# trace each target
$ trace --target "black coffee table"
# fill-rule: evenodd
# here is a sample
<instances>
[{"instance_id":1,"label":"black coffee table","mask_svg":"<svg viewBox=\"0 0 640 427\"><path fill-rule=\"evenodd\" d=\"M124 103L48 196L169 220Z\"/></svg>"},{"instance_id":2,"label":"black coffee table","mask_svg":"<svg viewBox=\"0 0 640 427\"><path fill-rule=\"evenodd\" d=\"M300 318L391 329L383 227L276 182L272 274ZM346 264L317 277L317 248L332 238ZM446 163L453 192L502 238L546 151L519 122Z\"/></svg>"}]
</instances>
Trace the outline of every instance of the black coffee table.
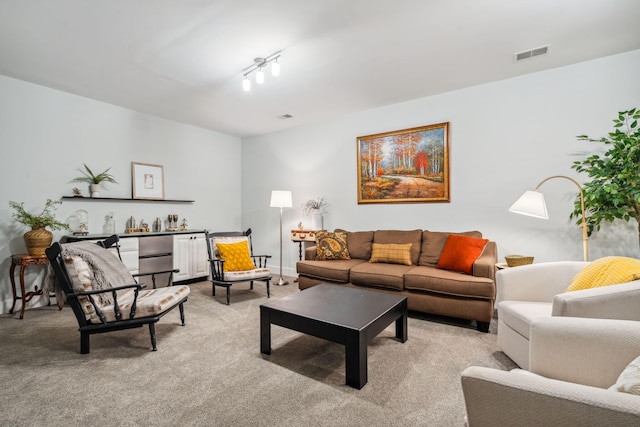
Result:
<instances>
[{"instance_id":1,"label":"black coffee table","mask_svg":"<svg viewBox=\"0 0 640 427\"><path fill-rule=\"evenodd\" d=\"M367 382L367 344L395 320L395 335L403 344L407 339L407 297L337 285L321 284L260 306L260 347L263 354L271 354L271 324L277 325L337 343L345 345L346 361L346 384L360 390Z\"/></svg>"}]
</instances>

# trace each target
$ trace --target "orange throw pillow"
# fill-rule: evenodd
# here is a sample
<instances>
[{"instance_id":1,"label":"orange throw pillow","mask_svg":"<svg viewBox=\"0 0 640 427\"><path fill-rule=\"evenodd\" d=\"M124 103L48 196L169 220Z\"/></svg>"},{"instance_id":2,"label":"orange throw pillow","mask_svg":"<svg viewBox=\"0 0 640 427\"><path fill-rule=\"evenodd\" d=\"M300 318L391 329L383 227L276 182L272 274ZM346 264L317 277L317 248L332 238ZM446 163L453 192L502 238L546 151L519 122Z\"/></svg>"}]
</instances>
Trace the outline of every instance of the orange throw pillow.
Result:
<instances>
[{"instance_id":1,"label":"orange throw pillow","mask_svg":"<svg viewBox=\"0 0 640 427\"><path fill-rule=\"evenodd\" d=\"M438 263L436 267L442 269L457 271L472 275L473 271L473 264L482 252L489 240L461 235L450 234L448 237L439 259Z\"/></svg>"}]
</instances>

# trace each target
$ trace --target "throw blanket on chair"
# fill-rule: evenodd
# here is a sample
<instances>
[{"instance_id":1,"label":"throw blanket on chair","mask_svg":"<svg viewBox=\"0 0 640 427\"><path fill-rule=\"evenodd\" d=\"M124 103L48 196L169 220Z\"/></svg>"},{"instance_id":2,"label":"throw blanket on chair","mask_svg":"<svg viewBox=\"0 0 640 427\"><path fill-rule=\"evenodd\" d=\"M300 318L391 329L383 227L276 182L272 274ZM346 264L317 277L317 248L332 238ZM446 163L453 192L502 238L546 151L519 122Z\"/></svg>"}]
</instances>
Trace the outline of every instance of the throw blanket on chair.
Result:
<instances>
[{"instance_id":1,"label":"throw blanket on chair","mask_svg":"<svg viewBox=\"0 0 640 427\"><path fill-rule=\"evenodd\" d=\"M81 241L66 244L62 244L62 251L61 256L65 259L71 256L78 256L86 262L91 269L93 290L102 290L125 285L131 285L137 283L122 261L115 255L108 250L94 243L85 241ZM64 298L64 293L60 288L56 278L54 278L53 269L50 268L45 287L48 290L54 289L56 293L56 297L60 301L60 297ZM98 294L98 299L101 305L109 305L113 304L113 298L111 293Z\"/></svg>"}]
</instances>

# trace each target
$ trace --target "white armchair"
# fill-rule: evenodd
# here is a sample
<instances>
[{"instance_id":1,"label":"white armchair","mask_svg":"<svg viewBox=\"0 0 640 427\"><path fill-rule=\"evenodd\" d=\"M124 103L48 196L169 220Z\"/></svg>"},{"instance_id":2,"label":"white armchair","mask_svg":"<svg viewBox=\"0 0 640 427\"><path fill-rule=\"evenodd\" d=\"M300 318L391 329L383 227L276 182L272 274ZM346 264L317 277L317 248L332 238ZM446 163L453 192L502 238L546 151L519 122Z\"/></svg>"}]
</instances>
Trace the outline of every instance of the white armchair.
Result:
<instances>
[{"instance_id":1,"label":"white armchair","mask_svg":"<svg viewBox=\"0 0 640 427\"><path fill-rule=\"evenodd\" d=\"M497 338L500 349L523 369L529 369L529 349L530 327L534 320L541 317L560 316L640 320L640 280L617 285L569 292L564 292L575 275L589 263L563 261L534 264L499 270L496 275L497 298L496 302L498 322Z\"/></svg>"},{"instance_id":2,"label":"white armchair","mask_svg":"<svg viewBox=\"0 0 640 427\"><path fill-rule=\"evenodd\" d=\"M621 426L640 425L640 396L606 389L614 384L626 366L640 354L640 323L636 321L563 317L544 317L535 320L531 326L530 371L518 369L503 371L491 368L472 366L463 371L461 380L467 412L468 427L501 426Z\"/></svg>"}]
</instances>

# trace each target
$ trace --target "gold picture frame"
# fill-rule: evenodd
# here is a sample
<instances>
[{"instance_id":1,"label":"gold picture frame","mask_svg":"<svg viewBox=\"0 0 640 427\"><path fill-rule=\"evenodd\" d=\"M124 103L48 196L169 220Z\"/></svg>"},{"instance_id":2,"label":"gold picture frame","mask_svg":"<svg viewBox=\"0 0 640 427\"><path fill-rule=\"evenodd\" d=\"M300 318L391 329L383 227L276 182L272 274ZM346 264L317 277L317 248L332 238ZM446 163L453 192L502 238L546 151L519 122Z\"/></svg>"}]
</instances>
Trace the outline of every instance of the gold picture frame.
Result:
<instances>
[{"instance_id":1,"label":"gold picture frame","mask_svg":"<svg viewBox=\"0 0 640 427\"><path fill-rule=\"evenodd\" d=\"M132 199L157 200L164 200L165 196L164 191L164 175L163 166L159 165L144 163L132 162Z\"/></svg>"},{"instance_id":2,"label":"gold picture frame","mask_svg":"<svg viewBox=\"0 0 640 427\"><path fill-rule=\"evenodd\" d=\"M436 124L401 130L359 137L357 139L358 195L358 204L381 203L425 203L450 201L449 152L449 122Z\"/></svg>"}]
</instances>

